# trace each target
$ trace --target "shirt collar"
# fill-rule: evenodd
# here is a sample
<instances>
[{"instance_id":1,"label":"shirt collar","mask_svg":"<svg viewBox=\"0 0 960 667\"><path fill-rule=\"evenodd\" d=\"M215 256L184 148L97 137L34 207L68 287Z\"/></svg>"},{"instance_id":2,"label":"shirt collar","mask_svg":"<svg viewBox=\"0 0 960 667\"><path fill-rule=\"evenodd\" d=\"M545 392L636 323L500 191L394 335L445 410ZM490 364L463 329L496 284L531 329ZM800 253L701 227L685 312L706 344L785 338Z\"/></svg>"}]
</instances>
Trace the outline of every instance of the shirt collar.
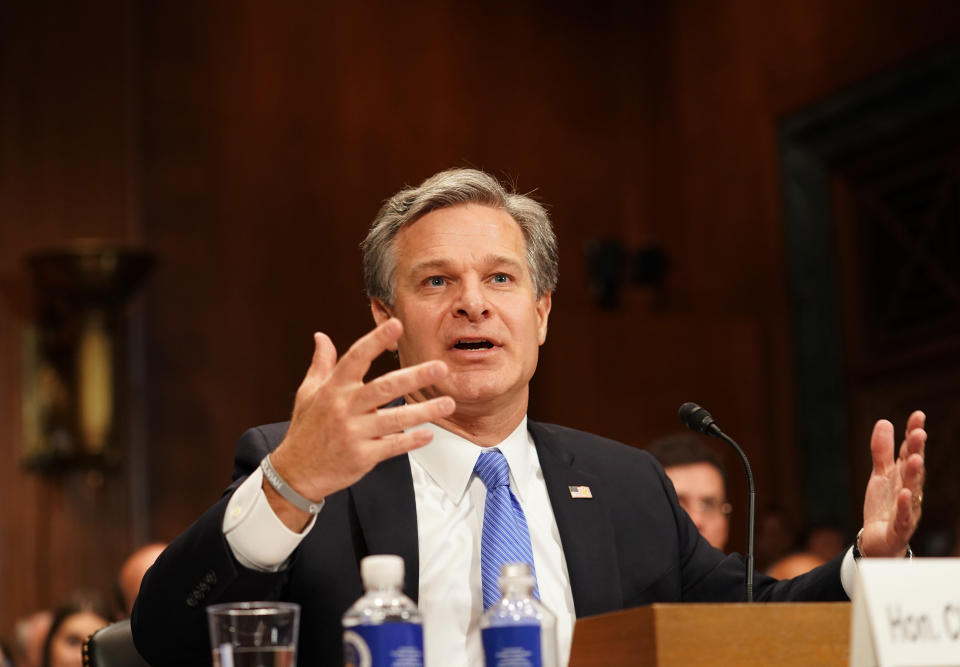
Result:
<instances>
[{"instance_id":1,"label":"shirt collar","mask_svg":"<svg viewBox=\"0 0 960 667\"><path fill-rule=\"evenodd\" d=\"M419 426L432 432L434 438L426 446L411 451L410 455L455 504L459 504L467 489L478 457L486 448L480 447L466 439L432 423ZM507 460L511 475L511 487L522 503L528 479L526 472L529 468L531 441L527 432L527 420L525 415L521 422L507 438L496 446L504 455Z\"/></svg>"}]
</instances>

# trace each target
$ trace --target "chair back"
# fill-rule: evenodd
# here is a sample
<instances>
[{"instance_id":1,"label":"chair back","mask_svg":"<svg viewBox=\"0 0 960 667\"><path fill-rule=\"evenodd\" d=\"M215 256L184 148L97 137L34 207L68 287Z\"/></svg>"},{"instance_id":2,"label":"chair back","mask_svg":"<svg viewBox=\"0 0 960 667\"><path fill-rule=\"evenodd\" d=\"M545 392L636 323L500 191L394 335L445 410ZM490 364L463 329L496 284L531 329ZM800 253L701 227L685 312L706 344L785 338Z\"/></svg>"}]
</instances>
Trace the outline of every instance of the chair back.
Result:
<instances>
[{"instance_id":1,"label":"chair back","mask_svg":"<svg viewBox=\"0 0 960 667\"><path fill-rule=\"evenodd\" d=\"M150 667L146 661L137 651L134 644L129 618L106 626L98 630L83 643L83 667Z\"/></svg>"}]
</instances>

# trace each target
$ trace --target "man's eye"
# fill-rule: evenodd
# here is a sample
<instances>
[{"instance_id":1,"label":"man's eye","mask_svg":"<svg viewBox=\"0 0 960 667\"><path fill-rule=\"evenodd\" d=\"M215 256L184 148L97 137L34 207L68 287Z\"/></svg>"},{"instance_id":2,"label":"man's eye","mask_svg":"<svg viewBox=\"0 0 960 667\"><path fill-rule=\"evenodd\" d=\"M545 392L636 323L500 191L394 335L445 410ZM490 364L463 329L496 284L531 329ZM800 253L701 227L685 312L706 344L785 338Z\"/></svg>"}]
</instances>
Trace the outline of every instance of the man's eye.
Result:
<instances>
[{"instance_id":1,"label":"man's eye","mask_svg":"<svg viewBox=\"0 0 960 667\"><path fill-rule=\"evenodd\" d=\"M509 276L501 273L502 274L495 274L493 277L493 282L503 284L507 283L511 280Z\"/></svg>"},{"instance_id":2,"label":"man's eye","mask_svg":"<svg viewBox=\"0 0 960 667\"><path fill-rule=\"evenodd\" d=\"M438 276L434 276L427 279L427 284L432 287L440 287L444 286L445 282L444 278Z\"/></svg>"}]
</instances>

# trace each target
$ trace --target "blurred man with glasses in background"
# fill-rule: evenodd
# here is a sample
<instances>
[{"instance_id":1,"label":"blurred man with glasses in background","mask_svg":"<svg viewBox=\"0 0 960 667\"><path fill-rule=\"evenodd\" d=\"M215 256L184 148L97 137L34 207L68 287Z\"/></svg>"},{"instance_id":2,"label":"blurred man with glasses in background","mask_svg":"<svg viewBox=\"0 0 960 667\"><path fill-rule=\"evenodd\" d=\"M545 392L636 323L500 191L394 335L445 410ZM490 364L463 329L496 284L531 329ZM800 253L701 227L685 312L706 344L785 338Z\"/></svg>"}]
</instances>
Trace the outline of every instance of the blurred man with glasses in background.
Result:
<instances>
[{"instance_id":1,"label":"blurred man with glasses in background","mask_svg":"<svg viewBox=\"0 0 960 667\"><path fill-rule=\"evenodd\" d=\"M691 518L702 536L716 549L724 550L728 537L731 506L727 501L726 490L726 473L722 458L693 434L680 433L655 441L647 450L660 462L675 488L679 503Z\"/></svg>"}]
</instances>

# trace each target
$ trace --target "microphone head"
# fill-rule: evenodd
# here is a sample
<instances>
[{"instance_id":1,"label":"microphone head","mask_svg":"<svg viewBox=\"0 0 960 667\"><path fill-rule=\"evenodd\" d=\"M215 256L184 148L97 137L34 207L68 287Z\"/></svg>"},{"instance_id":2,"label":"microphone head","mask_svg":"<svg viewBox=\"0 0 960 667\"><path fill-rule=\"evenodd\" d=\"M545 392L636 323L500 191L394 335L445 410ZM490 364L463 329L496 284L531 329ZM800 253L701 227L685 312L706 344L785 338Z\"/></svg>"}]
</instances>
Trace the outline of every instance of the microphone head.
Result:
<instances>
[{"instance_id":1,"label":"microphone head","mask_svg":"<svg viewBox=\"0 0 960 667\"><path fill-rule=\"evenodd\" d=\"M678 413L681 420L688 428L699 433L706 434L710 434L711 427L716 428L715 421L708 411L693 402L685 402L679 409Z\"/></svg>"}]
</instances>

